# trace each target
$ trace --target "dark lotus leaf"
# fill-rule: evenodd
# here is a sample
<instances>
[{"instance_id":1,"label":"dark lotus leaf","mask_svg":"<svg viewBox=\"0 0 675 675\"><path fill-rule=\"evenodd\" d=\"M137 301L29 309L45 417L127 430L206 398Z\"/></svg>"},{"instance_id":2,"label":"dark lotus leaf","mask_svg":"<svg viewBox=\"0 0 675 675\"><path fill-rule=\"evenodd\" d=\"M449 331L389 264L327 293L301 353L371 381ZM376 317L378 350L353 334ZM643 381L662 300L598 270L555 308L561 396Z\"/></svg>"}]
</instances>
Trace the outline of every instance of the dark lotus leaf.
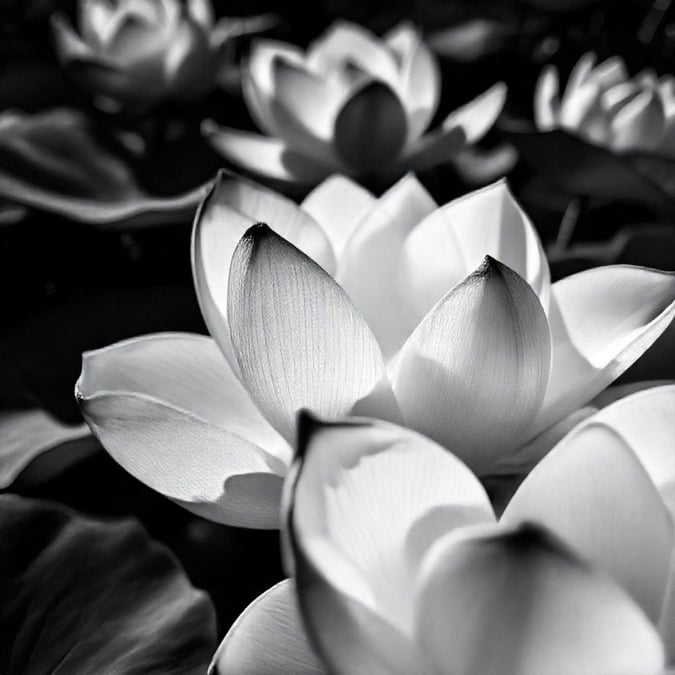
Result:
<instances>
[{"instance_id":1,"label":"dark lotus leaf","mask_svg":"<svg viewBox=\"0 0 675 675\"><path fill-rule=\"evenodd\" d=\"M27 479L31 482L40 482L56 475L74 463L98 450L99 446L86 425L64 425L40 409L0 411L0 489L8 488L23 472L32 474Z\"/></svg>"},{"instance_id":2,"label":"dark lotus leaf","mask_svg":"<svg viewBox=\"0 0 675 675\"><path fill-rule=\"evenodd\" d=\"M46 673L118 673L128 675L154 673L184 675L204 673L215 648L215 622L213 608L205 595L193 588L169 552L162 546L152 541L138 524L132 521L102 522L83 517L61 506L4 494L0 499L0 632L0 672L10 675L42 675Z\"/></svg>"},{"instance_id":3,"label":"dark lotus leaf","mask_svg":"<svg viewBox=\"0 0 675 675\"><path fill-rule=\"evenodd\" d=\"M203 195L204 188L200 187L183 194L167 197L150 194L139 184L129 164L98 138L89 119L79 111L67 109L55 109L46 112L30 115L9 112L0 117L0 197L12 202L79 221L109 227L133 224L171 223L189 220Z\"/></svg>"},{"instance_id":4,"label":"dark lotus leaf","mask_svg":"<svg viewBox=\"0 0 675 675\"><path fill-rule=\"evenodd\" d=\"M544 132L507 128L502 130L504 134L517 148L522 158L536 170L548 177L569 195L640 204L671 215L675 214L675 160L651 155L617 154L598 146L590 144L578 137L561 130Z\"/></svg>"}]
</instances>

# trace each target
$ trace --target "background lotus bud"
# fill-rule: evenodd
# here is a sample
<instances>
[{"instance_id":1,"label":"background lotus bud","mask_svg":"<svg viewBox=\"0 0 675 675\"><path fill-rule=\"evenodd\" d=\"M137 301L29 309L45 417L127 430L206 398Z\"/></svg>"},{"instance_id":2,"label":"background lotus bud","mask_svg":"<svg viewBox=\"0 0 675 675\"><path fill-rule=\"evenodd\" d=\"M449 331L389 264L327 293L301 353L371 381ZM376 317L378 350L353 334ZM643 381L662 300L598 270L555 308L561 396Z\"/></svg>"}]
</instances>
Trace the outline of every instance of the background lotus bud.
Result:
<instances>
[{"instance_id":1,"label":"background lotus bud","mask_svg":"<svg viewBox=\"0 0 675 675\"><path fill-rule=\"evenodd\" d=\"M227 55L225 48L231 38L266 28L272 21L268 16L251 19L225 19L215 22L210 0L189 0L184 4L174 0L80 0L78 8L79 34L64 16L55 15L52 21L56 52L62 64L80 85L91 92L98 106L114 113L122 109L143 110L165 99L190 100L206 94L215 84Z\"/></svg>"}]
</instances>

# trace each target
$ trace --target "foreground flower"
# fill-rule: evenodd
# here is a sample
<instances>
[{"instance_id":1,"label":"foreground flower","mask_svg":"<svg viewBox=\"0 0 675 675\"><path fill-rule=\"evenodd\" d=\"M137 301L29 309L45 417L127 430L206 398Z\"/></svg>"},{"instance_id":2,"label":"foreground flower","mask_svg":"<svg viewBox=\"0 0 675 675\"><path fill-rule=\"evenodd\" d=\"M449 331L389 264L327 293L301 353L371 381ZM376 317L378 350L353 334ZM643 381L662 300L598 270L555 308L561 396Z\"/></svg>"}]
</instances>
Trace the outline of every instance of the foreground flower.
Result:
<instances>
[{"instance_id":1,"label":"foreground flower","mask_svg":"<svg viewBox=\"0 0 675 675\"><path fill-rule=\"evenodd\" d=\"M79 0L79 36L66 19L58 15L53 18L54 40L59 59L77 81L95 96L97 104L114 112L122 108L144 109L163 99L188 100L200 97L213 88L226 59L228 42L234 37L262 30L269 25L269 19L262 17L254 19L222 19L215 24L210 0L187 0L185 5L177 0Z\"/></svg>"},{"instance_id":2,"label":"foreground flower","mask_svg":"<svg viewBox=\"0 0 675 675\"><path fill-rule=\"evenodd\" d=\"M535 120L540 130L547 131L560 127L577 134L586 140L617 152L630 151L654 152L665 155L675 155L675 78L669 75L658 78L649 70L630 78L624 63L618 56L596 65L594 54L586 54L579 61L570 74L564 94L560 97L558 71L551 65L543 72L537 85L535 100Z\"/></svg>"},{"instance_id":3,"label":"foreground flower","mask_svg":"<svg viewBox=\"0 0 675 675\"><path fill-rule=\"evenodd\" d=\"M297 410L306 407L328 418L360 415L402 422L450 449L480 475L520 471L534 463L587 411L579 410L636 360L666 328L675 313L675 275L627 266L597 268L550 285L547 263L535 231L503 181L439 208L414 176L404 178L378 200L345 178L333 177L308 196L302 207L260 186L221 176L198 214L193 235L193 272L202 312L213 338L182 334L149 335L86 354L77 393L85 419L111 455L140 480L200 514L230 524L255 527L278 527L280 489L291 458Z\"/></svg>"},{"instance_id":4,"label":"foreground flower","mask_svg":"<svg viewBox=\"0 0 675 675\"><path fill-rule=\"evenodd\" d=\"M210 124L205 124L205 132L216 150L237 165L268 178L296 183L315 184L334 171L356 176L375 174L398 177L406 170L418 171L446 161L469 144L476 142L492 127L504 104L506 92L504 84L498 84L474 100L449 115L438 129L424 135L437 109L441 86L439 70L433 55L412 26L402 24L380 39L362 27L339 21L304 51L293 45L271 41L261 41L254 45L248 66L243 75L244 92L250 111L258 125L269 137Z\"/></svg>"},{"instance_id":5,"label":"foreground flower","mask_svg":"<svg viewBox=\"0 0 675 675\"><path fill-rule=\"evenodd\" d=\"M211 665L214 673L228 675L243 672L348 673L485 675L658 675L668 663L675 664L672 623L675 613L672 573L675 458L675 385L643 391L616 403L584 422L550 452L520 486L498 522L481 482L447 450L412 432L390 424L368 420L322 423L308 415L302 416L298 455L288 484L283 537L287 568L293 578L269 590L248 608L227 635Z\"/></svg>"}]
</instances>

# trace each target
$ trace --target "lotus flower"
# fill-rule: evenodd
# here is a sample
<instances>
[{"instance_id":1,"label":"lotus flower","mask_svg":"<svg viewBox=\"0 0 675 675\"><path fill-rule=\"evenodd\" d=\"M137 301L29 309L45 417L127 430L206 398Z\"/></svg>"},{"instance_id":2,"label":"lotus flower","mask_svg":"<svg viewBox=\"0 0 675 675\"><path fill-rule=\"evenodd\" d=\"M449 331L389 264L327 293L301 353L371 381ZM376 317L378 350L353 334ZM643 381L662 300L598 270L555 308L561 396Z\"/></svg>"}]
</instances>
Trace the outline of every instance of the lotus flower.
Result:
<instances>
[{"instance_id":1,"label":"lotus flower","mask_svg":"<svg viewBox=\"0 0 675 675\"><path fill-rule=\"evenodd\" d=\"M269 18L263 17L248 20L222 19L215 24L210 0L189 0L184 4L176 0L79 0L79 35L65 18L58 15L53 18L53 30L57 54L62 64L84 88L90 90L102 108L114 111L121 109L144 109L164 99L189 100L202 96L213 87L223 65L229 40L240 35L261 30L269 25Z\"/></svg>"},{"instance_id":2,"label":"lotus flower","mask_svg":"<svg viewBox=\"0 0 675 675\"><path fill-rule=\"evenodd\" d=\"M616 152L651 152L675 157L675 78L667 74L659 78L650 70L630 78L623 60L616 56L596 65L594 54L583 55L570 74L564 94L560 97L558 72L553 65L544 70L537 85L535 100L535 121L540 130L547 131L557 128L568 130L587 141L610 149Z\"/></svg>"},{"instance_id":3,"label":"lotus flower","mask_svg":"<svg viewBox=\"0 0 675 675\"><path fill-rule=\"evenodd\" d=\"M214 148L233 163L265 178L293 183L316 184L333 172L356 176L377 174L398 177L408 170L418 171L449 160L456 153L478 140L492 127L504 104L507 89L500 83L448 116L439 128L424 135L437 109L441 86L439 70L433 55L412 26L403 23L380 39L362 27L339 21L304 51L292 45L268 40L253 45L249 63L243 75L243 89L249 109L257 124L268 136L217 126L210 121L203 127Z\"/></svg>"},{"instance_id":4,"label":"lotus flower","mask_svg":"<svg viewBox=\"0 0 675 675\"><path fill-rule=\"evenodd\" d=\"M549 453L519 487L499 521L480 482L450 451L411 431L373 419L323 422L305 414L301 420L298 457L288 481L283 542L287 568L292 576L257 599L231 628L212 663L212 672L224 675L243 673L434 675L656 675L675 664L673 569L675 458L675 385L646 390L609 406L577 427Z\"/></svg>"},{"instance_id":5,"label":"lotus flower","mask_svg":"<svg viewBox=\"0 0 675 675\"><path fill-rule=\"evenodd\" d=\"M85 354L77 394L85 419L111 455L138 479L196 512L224 523L253 527L278 527L280 490L291 460L297 410L306 407L329 419L354 414L401 422L447 447L481 476L524 469L536 461L588 411L580 409L641 355L670 322L675 312L675 275L643 268L621 266L592 269L550 285L548 266L537 233L502 181L439 208L415 177L408 175L378 199L344 177L333 177L314 190L299 207L284 197L254 184L221 176L196 217L192 248L193 274L202 312L213 338L182 334L149 335Z\"/></svg>"}]
</instances>

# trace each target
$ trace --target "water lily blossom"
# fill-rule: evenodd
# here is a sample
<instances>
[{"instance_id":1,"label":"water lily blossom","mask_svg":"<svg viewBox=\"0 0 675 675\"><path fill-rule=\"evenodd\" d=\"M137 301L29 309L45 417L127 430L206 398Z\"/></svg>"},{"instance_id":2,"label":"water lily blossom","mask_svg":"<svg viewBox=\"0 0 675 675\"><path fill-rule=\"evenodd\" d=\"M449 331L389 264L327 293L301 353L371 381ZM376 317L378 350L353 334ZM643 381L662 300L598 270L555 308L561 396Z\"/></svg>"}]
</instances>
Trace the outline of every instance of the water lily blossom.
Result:
<instances>
[{"instance_id":1,"label":"water lily blossom","mask_svg":"<svg viewBox=\"0 0 675 675\"><path fill-rule=\"evenodd\" d=\"M455 454L481 476L512 472L532 465L588 412L583 407L632 364L666 328L675 314L675 275L626 265L592 269L551 284L547 262L535 230L502 181L439 207L412 174L377 199L345 177L334 176L310 193L301 206L263 187L222 175L196 215L192 252L195 287L212 338L186 334L149 335L85 354L77 395L86 420L111 455L137 478L190 509L221 522L252 527L278 527L280 492L296 440L296 412L305 407L328 419L357 415L397 422L425 434Z\"/></svg>"},{"instance_id":2,"label":"water lily blossom","mask_svg":"<svg viewBox=\"0 0 675 675\"><path fill-rule=\"evenodd\" d=\"M644 71L630 78L623 60L617 56L596 64L595 55L588 53L581 57L569 76L564 93L560 94L559 74L554 66L547 67L540 76L535 95L535 121L541 132L558 128L568 130L587 141L617 152L646 152L675 157L675 79L670 75L656 76L652 71Z\"/></svg>"},{"instance_id":3,"label":"water lily blossom","mask_svg":"<svg viewBox=\"0 0 675 675\"><path fill-rule=\"evenodd\" d=\"M437 129L425 134L437 110L441 89L440 72L434 56L415 29L407 23L400 24L381 39L358 25L341 21L334 24L305 51L291 44L259 39L252 47L251 56L243 74L243 89L250 112L258 126L267 136L206 123L204 129L214 148L234 164L266 178L293 183L316 184L333 172L354 176L379 174L400 176L407 170L418 171L449 160L456 153L483 137L495 122L505 102L506 88L500 83L449 115Z\"/></svg>"},{"instance_id":4,"label":"water lily blossom","mask_svg":"<svg viewBox=\"0 0 675 675\"><path fill-rule=\"evenodd\" d=\"M202 96L212 89L228 55L227 48L231 39L247 33L257 32L269 26L270 20L267 16L248 19L223 19L215 21L210 0L189 0L184 4L176 0L78 0L79 34L63 16L56 15L52 22L56 50L60 61L72 76L86 89L91 91L100 107L113 111L121 109L144 109L164 99L189 100Z\"/></svg>"},{"instance_id":5,"label":"water lily blossom","mask_svg":"<svg viewBox=\"0 0 675 675\"><path fill-rule=\"evenodd\" d=\"M298 453L286 486L283 541L287 569L292 576L258 598L235 623L213 659L211 674L294 672L300 675L353 673L447 675L660 675L675 664L673 573L673 479L675 475L675 385L641 391L600 411L566 436L523 481L499 520L481 483L452 453L410 430L374 420L320 421L309 415L301 417Z\"/></svg>"}]
</instances>

